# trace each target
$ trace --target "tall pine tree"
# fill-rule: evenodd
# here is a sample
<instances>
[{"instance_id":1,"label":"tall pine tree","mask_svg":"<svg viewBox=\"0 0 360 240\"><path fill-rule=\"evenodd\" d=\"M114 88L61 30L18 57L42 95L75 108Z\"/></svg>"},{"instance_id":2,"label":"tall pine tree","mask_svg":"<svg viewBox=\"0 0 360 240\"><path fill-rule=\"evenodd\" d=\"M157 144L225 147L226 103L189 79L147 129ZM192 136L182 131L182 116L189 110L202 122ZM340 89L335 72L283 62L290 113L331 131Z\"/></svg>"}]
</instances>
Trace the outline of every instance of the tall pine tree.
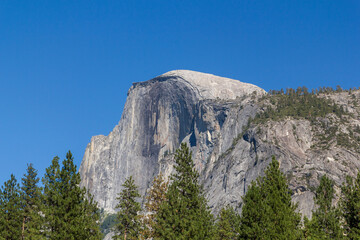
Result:
<instances>
[{"instance_id":1,"label":"tall pine tree","mask_svg":"<svg viewBox=\"0 0 360 240\"><path fill-rule=\"evenodd\" d=\"M194 168L194 164L189 149L185 143L182 143L180 147L176 152L175 157L175 165L174 167L176 171L171 177L172 181L168 189L166 196L167 200L161 205L156 218L157 224L155 229L156 239L212 239L214 235L213 217L208 209L207 202L203 194L202 188L198 182L198 173Z\"/></svg>"},{"instance_id":2,"label":"tall pine tree","mask_svg":"<svg viewBox=\"0 0 360 240\"><path fill-rule=\"evenodd\" d=\"M266 211L267 206L263 200L264 199L264 195L261 188L253 181L250 186L243 198L243 204L240 222L241 223L240 228L240 239L262 239L266 234L264 227L266 219L265 217Z\"/></svg>"},{"instance_id":3,"label":"tall pine tree","mask_svg":"<svg viewBox=\"0 0 360 240\"><path fill-rule=\"evenodd\" d=\"M22 186L21 186L23 202L23 208L22 231L22 235L21 239L42 239L42 230L43 218L41 212L41 189L38 185L39 179L37 176L37 170L35 170L32 164L28 164L27 171L22 180Z\"/></svg>"},{"instance_id":4,"label":"tall pine tree","mask_svg":"<svg viewBox=\"0 0 360 240\"><path fill-rule=\"evenodd\" d=\"M346 179L346 181L342 187L342 197L340 203L341 208L344 220L345 220L344 226L344 230L346 234L349 239L360 239L360 173L359 171L355 180L349 176Z\"/></svg>"},{"instance_id":5,"label":"tall pine tree","mask_svg":"<svg viewBox=\"0 0 360 240\"><path fill-rule=\"evenodd\" d=\"M141 196L138 192L137 187L134 182L134 180L131 175L130 177L126 179L123 185L123 190L119 193L119 197L117 199L119 202L116 208L120 209L117 215L117 223L115 226L115 234L112 239L132 240L139 239L141 228L141 224L139 212L141 211L141 207L139 202L136 200Z\"/></svg>"},{"instance_id":6,"label":"tall pine tree","mask_svg":"<svg viewBox=\"0 0 360 240\"><path fill-rule=\"evenodd\" d=\"M291 193L288 187L284 174L280 171L278 161L273 157L272 161L265 171L265 176L261 178L258 178L257 183L253 182L243 199L243 205L241 221L241 234L240 239L282 239L286 240L295 239L299 239L301 234L299 225L300 221L300 214L296 212L296 206L291 201Z\"/></svg>"},{"instance_id":7,"label":"tall pine tree","mask_svg":"<svg viewBox=\"0 0 360 240\"><path fill-rule=\"evenodd\" d=\"M82 216L81 218L83 222L83 229L82 234L83 238L81 239L87 239L91 240L102 239L102 235L100 227L100 210L97 203L94 199L92 195L84 188L83 187L83 192L86 192L84 196L83 195L82 210Z\"/></svg>"},{"instance_id":8,"label":"tall pine tree","mask_svg":"<svg viewBox=\"0 0 360 240\"><path fill-rule=\"evenodd\" d=\"M145 209L145 215L142 216L142 220L143 224L142 234L141 234L143 239L148 239L155 238L156 217L158 213L161 204L166 201L166 194L168 187L168 181L165 182L163 175L161 173L155 177L152 183L152 186L146 198Z\"/></svg>"},{"instance_id":9,"label":"tall pine tree","mask_svg":"<svg viewBox=\"0 0 360 240\"><path fill-rule=\"evenodd\" d=\"M68 152L61 168L58 161L58 157L54 158L50 167L46 169L46 173L43 179L44 187L44 200L45 206L44 210L46 227L45 230L46 236L51 239L77 239L81 240L90 239L101 239L101 234L98 222L99 220L99 211L96 204L91 197L87 196L85 188L80 188L80 175L77 171L76 167L73 162L73 158L71 152Z\"/></svg>"},{"instance_id":10,"label":"tall pine tree","mask_svg":"<svg viewBox=\"0 0 360 240\"><path fill-rule=\"evenodd\" d=\"M44 186L43 196L43 200L44 204L42 211L45 217L44 222L44 234L46 238L56 240L61 238L62 231L60 226L62 225L62 212L61 197L59 177L60 173L59 157L54 157L50 166L46 170L44 177L42 178L42 182Z\"/></svg>"},{"instance_id":11,"label":"tall pine tree","mask_svg":"<svg viewBox=\"0 0 360 240\"><path fill-rule=\"evenodd\" d=\"M305 220L305 227L306 239L315 239L313 240L322 239L343 239L343 233L340 222L340 212L336 207L332 206L332 202L335 196L334 185L334 181L330 179L325 175L323 175L320 180L320 186L316 189L315 202L317 209L313 213L311 221Z\"/></svg>"},{"instance_id":12,"label":"tall pine tree","mask_svg":"<svg viewBox=\"0 0 360 240\"><path fill-rule=\"evenodd\" d=\"M4 184L1 188L0 195L0 239L10 240L17 239L21 239L22 215L23 208L20 192L20 187L14 175L11 173L11 178L7 181Z\"/></svg>"}]
</instances>

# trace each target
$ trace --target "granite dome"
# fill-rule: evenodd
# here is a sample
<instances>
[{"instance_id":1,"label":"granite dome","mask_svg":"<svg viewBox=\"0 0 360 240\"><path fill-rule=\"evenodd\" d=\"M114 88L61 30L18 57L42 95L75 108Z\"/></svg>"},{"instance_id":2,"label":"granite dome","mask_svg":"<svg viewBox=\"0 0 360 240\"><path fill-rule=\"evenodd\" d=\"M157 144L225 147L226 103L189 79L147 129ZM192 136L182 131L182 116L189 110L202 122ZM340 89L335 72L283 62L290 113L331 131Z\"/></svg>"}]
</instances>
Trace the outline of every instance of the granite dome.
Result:
<instances>
[{"instance_id":1,"label":"granite dome","mask_svg":"<svg viewBox=\"0 0 360 240\"><path fill-rule=\"evenodd\" d=\"M185 81L192 85L193 87L197 89L201 97L208 99L214 99L218 98L223 99L235 99L236 97L240 97L246 94L250 94L254 92L254 91L263 95L266 92L264 90L252 84L246 83L241 82L241 81L206 73L188 70L172 70L157 77L160 78L165 78L170 77Z\"/></svg>"}]
</instances>

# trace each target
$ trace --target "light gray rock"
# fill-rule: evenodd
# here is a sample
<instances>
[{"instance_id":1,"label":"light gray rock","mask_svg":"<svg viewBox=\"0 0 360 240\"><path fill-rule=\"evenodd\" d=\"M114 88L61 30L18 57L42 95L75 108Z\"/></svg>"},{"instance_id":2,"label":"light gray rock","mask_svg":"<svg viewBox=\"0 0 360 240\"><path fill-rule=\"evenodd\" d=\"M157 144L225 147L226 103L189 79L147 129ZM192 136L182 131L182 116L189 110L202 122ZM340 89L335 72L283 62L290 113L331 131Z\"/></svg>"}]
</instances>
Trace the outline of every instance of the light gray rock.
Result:
<instances>
[{"instance_id":1,"label":"light gray rock","mask_svg":"<svg viewBox=\"0 0 360 240\"><path fill-rule=\"evenodd\" d=\"M102 239L105 240L112 240L114 235L114 234L115 233L111 232L107 234L106 234L104 238Z\"/></svg>"},{"instance_id":2,"label":"light gray rock","mask_svg":"<svg viewBox=\"0 0 360 240\"><path fill-rule=\"evenodd\" d=\"M240 98L244 98L244 104L250 100L246 95L255 92L259 95L266 93L263 90L253 85L230 79L218 77L213 75L184 70L169 72L146 82L134 83L130 89L120 122L108 136L96 136L92 138L86 149L80 168L80 172L82 179L81 185L86 187L94 196L100 207L109 212L113 212L116 204L116 196L121 190L121 185L128 176L133 176L141 194L145 193L154 176L162 170L167 177L172 171L172 155L182 141L188 141L193 150L197 168L202 171L208 163L209 167L221 152L227 149L231 141L230 135L236 134L241 131L241 127L246 123L247 117L255 113L254 107L247 106L239 112L235 110L234 103L224 104L220 101ZM227 115L233 116L230 120Z\"/></svg>"},{"instance_id":3,"label":"light gray rock","mask_svg":"<svg viewBox=\"0 0 360 240\"><path fill-rule=\"evenodd\" d=\"M322 128L314 126L307 120L295 120L290 118L276 122L272 121L244 130L250 116L254 117L257 112L263 110L258 100L266 93L259 87L235 80L187 70L177 70L166 73L146 82L134 83L130 89L120 122L108 136L94 136L87 147L80 167L81 185L89 189L101 208L108 212L115 212L116 196L122 189L121 185L128 176L133 176L141 194L145 194L154 176L162 171L167 178L173 171L173 155L181 142L187 142L191 148L195 165L200 174L200 180L204 187L206 195L213 212L217 213L224 204L231 204L240 210L242 198L251 182L263 174L273 155L277 158L293 192L293 200L299 203L299 211L310 217L314 205L312 192L317 185L320 176L327 174L340 186L347 174L354 176L359 166L359 152L338 145L334 142L329 149L322 149L319 144L319 137L322 133ZM359 105L349 103L345 106L354 113L345 124L333 116L317 120L330 126L336 124L343 133L360 124L359 117ZM347 103L351 95L342 93L330 97L342 104ZM355 101L359 102L360 96L359 91L354 91Z\"/></svg>"}]
</instances>

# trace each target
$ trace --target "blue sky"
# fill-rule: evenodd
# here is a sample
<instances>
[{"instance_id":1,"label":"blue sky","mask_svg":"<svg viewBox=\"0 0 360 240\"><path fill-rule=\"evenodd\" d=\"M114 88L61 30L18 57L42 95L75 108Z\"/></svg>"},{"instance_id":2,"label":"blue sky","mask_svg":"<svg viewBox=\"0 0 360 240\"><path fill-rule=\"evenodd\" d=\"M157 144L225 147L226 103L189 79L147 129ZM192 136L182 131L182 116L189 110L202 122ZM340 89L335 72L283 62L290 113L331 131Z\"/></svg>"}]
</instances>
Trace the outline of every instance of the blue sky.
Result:
<instances>
[{"instance_id":1,"label":"blue sky","mask_svg":"<svg viewBox=\"0 0 360 240\"><path fill-rule=\"evenodd\" d=\"M26 168L26 164L32 162L42 178L45 168L49 166L52 158L58 154L62 160L69 149L74 153L76 163L79 167L86 146L92 135L108 134L120 119L128 90L133 82L145 81L170 70L187 69L211 73L255 84L267 90L301 86L311 87L340 85L345 88L360 87L360 1L244 1L240 0L214 1L170 1L103 1L29 1L1 0L0 5L0 153L0 185L14 173L19 181Z\"/></svg>"}]
</instances>

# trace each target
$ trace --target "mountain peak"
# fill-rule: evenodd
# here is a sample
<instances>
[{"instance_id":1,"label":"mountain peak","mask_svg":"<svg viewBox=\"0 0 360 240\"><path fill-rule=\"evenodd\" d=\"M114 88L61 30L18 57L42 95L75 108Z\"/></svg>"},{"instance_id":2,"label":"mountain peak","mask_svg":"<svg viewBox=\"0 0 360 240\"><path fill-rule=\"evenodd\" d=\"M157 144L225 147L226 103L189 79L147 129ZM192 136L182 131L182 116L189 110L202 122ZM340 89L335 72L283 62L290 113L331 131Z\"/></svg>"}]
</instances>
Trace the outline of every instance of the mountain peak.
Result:
<instances>
[{"instance_id":1,"label":"mountain peak","mask_svg":"<svg viewBox=\"0 0 360 240\"><path fill-rule=\"evenodd\" d=\"M234 99L237 97L241 97L246 94L250 94L255 91L259 94L264 94L266 91L252 84L246 83L241 82L241 81L206 73L188 70L175 70L164 73L156 78L175 78L179 80L185 81L197 89L201 96L206 99L214 99L218 98L223 99Z\"/></svg>"}]
</instances>

